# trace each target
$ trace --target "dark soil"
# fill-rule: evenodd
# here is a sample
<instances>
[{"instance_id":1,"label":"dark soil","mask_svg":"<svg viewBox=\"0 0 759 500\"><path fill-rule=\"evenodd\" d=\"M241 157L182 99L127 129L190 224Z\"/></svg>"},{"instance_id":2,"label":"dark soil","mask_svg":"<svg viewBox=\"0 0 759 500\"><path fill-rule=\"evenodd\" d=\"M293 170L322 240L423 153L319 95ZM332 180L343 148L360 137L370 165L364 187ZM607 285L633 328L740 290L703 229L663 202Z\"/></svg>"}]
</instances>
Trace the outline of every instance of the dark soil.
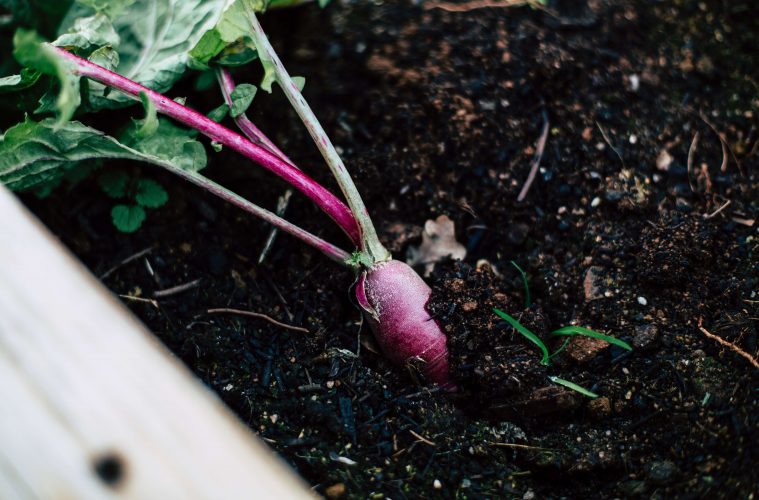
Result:
<instances>
[{"instance_id":1,"label":"dark soil","mask_svg":"<svg viewBox=\"0 0 759 500\"><path fill-rule=\"evenodd\" d=\"M552 2L553 14L524 7L448 12L425 2L335 2L322 12L312 7L266 15L273 40L294 73L308 76L305 93L342 152L389 247L398 255L417 242L423 221L448 214L469 252L465 262L440 263L429 280L435 293L429 307L449 335L453 369L463 389L453 396L425 387L375 354L349 292L352 277L294 240L281 234L263 264L256 263L269 228L219 201L167 176L155 176L170 189L171 203L149 215L145 228L132 235L118 234L109 223L109 204L93 179L43 202L29 197L26 201L98 276L118 265L104 280L151 330L320 493L354 498L459 497L465 498L636 497L752 498L759 480L759 372L742 356L703 334L698 325L753 356L759 348L758 178L759 120L759 10L752 1L591 1L587 8L567 2ZM277 93L257 98L252 116L301 165L332 186L302 128ZM272 207L285 185L225 151L215 156L208 174L264 205ZM598 341L576 338L545 368L537 348L492 313L494 306L510 313L556 349L563 343L547 336L553 329L574 323L613 335L635 346L632 352ZM345 240L308 202L294 196L287 216L337 243ZM527 177L545 114L550 131L538 176L523 203L516 199ZM256 311L309 330L308 334L276 327L263 320L205 313L220 306ZM601 396L595 400L550 382L549 374L573 381ZM154 292L198 279L199 286L151 302ZM532 303L526 308L524 286L512 260L527 272ZM215 90L209 89L207 109L219 103ZM253 69L238 74L240 80L257 81ZM122 260L148 247L144 256L121 265ZM688 162L692 139L698 131L700 139Z\"/></svg>"}]
</instances>

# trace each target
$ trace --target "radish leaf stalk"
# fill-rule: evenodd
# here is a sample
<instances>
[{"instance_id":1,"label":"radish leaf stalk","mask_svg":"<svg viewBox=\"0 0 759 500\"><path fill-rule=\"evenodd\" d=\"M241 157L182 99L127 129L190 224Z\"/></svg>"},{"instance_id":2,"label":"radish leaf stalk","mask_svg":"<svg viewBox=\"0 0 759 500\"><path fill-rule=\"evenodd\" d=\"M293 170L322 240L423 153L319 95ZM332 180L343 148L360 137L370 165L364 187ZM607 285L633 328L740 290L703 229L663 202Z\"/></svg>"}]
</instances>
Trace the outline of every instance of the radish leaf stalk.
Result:
<instances>
[{"instance_id":1,"label":"radish leaf stalk","mask_svg":"<svg viewBox=\"0 0 759 500\"><path fill-rule=\"evenodd\" d=\"M355 219L348 207L331 193L302 172L265 149L199 113L139 84L57 47L53 47L59 56L69 63L70 70L81 77L87 77L120 91L134 99L139 97L140 93L145 93L155 106L157 112L170 117L198 131L212 140L238 152L279 176L313 201L342 228L354 242L359 240L359 234Z\"/></svg>"},{"instance_id":2,"label":"radish leaf stalk","mask_svg":"<svg viewBox=\"0 0 759 500\"><path fill-rule=\"evenodd\" d=\"M347 170L323 128L275 52L253 11L247 4L243 2L260 60L263 64L267 74L271 71L285 94L290 103L297 112L320 151L343 193L360 229L361 249L368 254L372 261L377 263L389 260L391 255L380 242L373 224L361 197Z\"/></svg>"}]
</instances>

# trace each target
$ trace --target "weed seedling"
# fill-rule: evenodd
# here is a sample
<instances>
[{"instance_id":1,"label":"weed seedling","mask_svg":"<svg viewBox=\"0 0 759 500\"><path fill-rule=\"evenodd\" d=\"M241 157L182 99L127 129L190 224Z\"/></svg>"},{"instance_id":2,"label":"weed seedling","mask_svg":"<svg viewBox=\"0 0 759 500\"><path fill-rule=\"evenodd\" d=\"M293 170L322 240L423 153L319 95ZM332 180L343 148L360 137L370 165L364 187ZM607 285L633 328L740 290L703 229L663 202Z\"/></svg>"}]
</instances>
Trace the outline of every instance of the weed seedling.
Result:
<instances>
[{"instance_id":1,"label":"weed seedling","mask_svg":"<svg viewBox=\"0 0 759 500\"><path fill-rule=\"evenodd\" d=\"M514 318L501 310L494 308L493 310L495 314L506 321L518 332L541 350L542 356L540 363L545 366L550 366L550 360L564 349L568 344L570 339L566 339L564 343L555 351L551 353L546 345L537 335L520 323ZM586 328L575 326L566 326L550 332L552 336L572 336L576 335L589 337L605 341L631 351L632 347L624 341ZM598 397L597 395L572 382L553 376L549 376L550 381L577 391L586 396L593 398Z\"/></svg>"}]
</instances>

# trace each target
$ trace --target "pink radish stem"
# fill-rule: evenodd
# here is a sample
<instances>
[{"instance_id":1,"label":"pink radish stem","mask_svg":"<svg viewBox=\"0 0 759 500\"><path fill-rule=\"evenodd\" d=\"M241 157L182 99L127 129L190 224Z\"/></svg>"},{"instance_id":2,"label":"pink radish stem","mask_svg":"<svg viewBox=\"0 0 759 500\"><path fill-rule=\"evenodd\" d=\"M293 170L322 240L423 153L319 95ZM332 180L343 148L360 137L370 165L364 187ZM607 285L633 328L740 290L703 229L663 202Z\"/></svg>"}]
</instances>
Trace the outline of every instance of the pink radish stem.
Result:
<instances>
[{"instance_id":1,"label":"pink radish stem","mask_svg":"<svg viewBox=\"0 0 759 500\"><path fill-rule=\"evenodd\" d=\"M342 228L355 244L360 243L360 234L356 220L347 206L322 186L299 170L262 147L254 144L249 140L199 113L137 83L89 61L83 59L59 47L49 47L73 65L73 71L81 76L90 78L132 97L138 99L141 92L145 93L155 105L157 111L178 121L198 131L212 140L238 152L279 176L288 183L303 193L325 212Z\"/></svg>"},{"instance_id":2,"label":"pink radish stem","mask_svg":"<svg viewBox=\"0 0 759 500\"><path fill-rule=\"evenodd\" d=\"M235 123L245 136L292 166L298 168L246 115L247 114L243 113L234 118ZM235 90L236 86L228 70L220 67L217 71L217 77L225 101L228 106L232 107L232 101L231 94Z\"/></svg>"}]
</instances>

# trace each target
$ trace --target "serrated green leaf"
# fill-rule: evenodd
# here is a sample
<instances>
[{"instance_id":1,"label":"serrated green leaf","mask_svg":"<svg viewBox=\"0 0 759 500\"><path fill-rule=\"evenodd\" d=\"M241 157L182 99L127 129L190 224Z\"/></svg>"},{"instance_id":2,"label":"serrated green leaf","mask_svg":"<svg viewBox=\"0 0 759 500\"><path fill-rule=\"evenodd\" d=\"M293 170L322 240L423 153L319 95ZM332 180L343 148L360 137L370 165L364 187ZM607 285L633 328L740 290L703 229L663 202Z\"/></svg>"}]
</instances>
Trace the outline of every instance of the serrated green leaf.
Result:
<instances>
[{"instance_id":1,"label":"serrated green leaf","mask_svg":"<svg viewBox=\"0 0 759 500\"><path fill-rule=\"evenodd\" d=\"M226 116L230 110L229 106L226 104L222 104L208 113L207 117L216 122L221 122Z\"/></svg>"},{"instance_id":2,"label":"serrated green leaf","mask_svg":"<svg viewBox=\"0 0 759 500\"><path fill-rule=\"evenodd\" d=\"M151 179L142 178L137 181L137 187L135 197L135 201L141 206L149 208L158 208L164 205L168 200L168 194L162 186L157 182Z\"/></svg>"},{"instance_id":3,"label":"serrated green leaf","mask_svg":"<svg viewBox=\"0 0 759 500\"><path fill-rule=\"evenodd\" d=\"M66 121L70 120L80 103L79 84L80 80L71 69L69 63L63 59L33 31L18 29L14 35L14 56L21 65L55 77L59 80L60 88L55 104L59 114L57 126L62 126Z\"/></svg>"},{"instance_id":4,"label":"serrated green leaf","mask_svg":"<svg viewBox=\"0 0 759 500\"><path fill-rule=\"evenodd\" d=\"M105 169L98 178L98 183L103 191L111 198L118 199L126 197L130 180L128 174L122 170L118 169Z\"/></svg>"},{"instance_id":5,"label":"serrated green leaf","mask_svg":"<svg viewBox=\"0 0 759 500\"><path fill-rule=\"evenodd\" d=\"M140 228L146 217L145 209L138 205L126 205L120 204L114 206L111 211L112 222L119 231L126 233L131 233Z\"/></svg>"},{"instance_id":6,"label":"serrated green leaf","mask_svg":"<svg viewBox=\"0 0 759 500\"><path fill-rule=\"evenodd\" d=\"M41 74L39 71L29 68L23 68L18 75L13 75L1 78L0 79L0 94L10 92L14 92L25 89L32 86L38 81Z\"/></svg>"},{"instance_id":7,"label":"serrated green leaf","mask_svg":"<svg viewBox=\"0 0 759 500\"><path fill-rule=\"evenodd\" d=\"M136 0L77 0L77 3L90 8L99 13L102 13L112 18L119 15Z\"/></svg>"},{"instance_id":8,"label":"serrated green leaf","mask_svg":"<svg viewBox=\"0 0 759 500\"><path fill-rule=\"evenodd\" d=\"M63 34L56 39L52 44L59 47L74 48L85 50L108 45L111 46L118 46L120 39L113 26L109 17L101 13L90 16L76 19L71 27Z\"/></svg>"},{"instance_id":9,"label":"serrated green leaf","mask_svg":"<svg viewBox=\"0 0 759 500\"><path fill-rule=\"evenodd\" d=\"M251 104L257 92L257 88L253 85L244 83L237 86L232 92L230 96L231 102L230 113L233 118L235 118L246 112L248 108Z\"/></svg>"},{"instance_id":10,"label":"serrated green leaf","mask_svg":"<svg viewBox=\"0 0 759 500\"><path fill-rule=\"evenodd\" d=\"M271 1L263 0L235 0L226 7L215 25L202 34L197 43L190 52L195 67L201 68L206 67L210 61L220 55L226 49L236 45L236 55L244 54L243 58L238 56L237 60L248 58L252 58L255 48L252 43L253 39L247 19L248 10L255 12L264 12ZM219 60L215 62L225 64ZM230 63L229 58L225 62ZM231 56L228 52L227 57Z\"/></svg>"},{"instance_id":11,"label":"serrated green leaf","mask_svg":"<svg viewBox=\"0 0 759 500\"><path fill-rule=\"evenodd\" d=\"M576 335L585 336L605 341L605 342L616 345L624 349L631 351L633 350L631 346L622 340L597 332L593 330L577 326L566 326L551 332L551 335L560 336L569 336Z\"/></svg>"},{"instance_id":12,"label":"serrated green leaf","mask_svg":"<svg viewBox=\"0 0 759 500\"><path fill-rule=\"evenodd\" d=\"M145 110L146 115L144 119L134 121L136 126L134 134L136 138L145 138L155 133L159 125L156 108L152 101L145 92L140 92L140 99Z\"/></svg>"},{"instance_id":13,"label":"serrated green leaf","mask_svg":"<svg viewBox=\"0 0 759 500\"><path fill-rule=\"evenodd\" d=\"M64 175L84 160L120 158L145 162L157 165L172 171L196 172L206 165L206 156L204 147L195 140L193 132L182 129L161 119L156 134L128 145L95 129L73 121L56 128L55 120L49 118L37 123L27 117L25 121L9 129L0 139L0 182L15 190L31 190L59 182Z\"/></svg>"},{"instance_id":14,"label":"serrated green leaf","mask_svg":"<svg viewBox=\"0 0 759 500\"><path fill-rule=\"evenodd\" d=\"M546 365L550 364L550 355L547 347L538 336L525 327L514 318L506 313L498 309L493 309L494 313L506 321L522 335L536 345L541 350L542 354L541 364Z\"/></svg>"},{"instance_id":15,"label":"serrated green leaf","mask_svg":"<svg viewBox=\"0 0 759 500\"><path fill-rule=\"evenodd\" d=\"M118 53L110 46L104 46L92 52L88 58L88 60L109 70L115 70L119 63L119 58Z\"/></svg>"},{"instance_id":16,"label":"serrated green leaf","mask_svg":"<svg viewBox=\"0 0 759 500\"><path fill-rule=\"evenodd\" d=\"M197 132L179 127L166 120L159 119L159 125L156 133L144 138L139 138L127 131L122 138L122 142L148 157L160 159L188 172L198 172L206 166L207 160L206 151L202 144L195 139Z\"/></svg>"},{"instance_id":17,"label":"serrated green leaf","mask_svg":"<svg viewBox=\"0 0 759 500\"><path fill-rule=\"evenodd\" d=\"M229 0L136 0L124 5L121 13L110 17L121 43L114 47L119 53L120 61L118 69L121 75L159 92L165 92L181 77L187 68L190 50L197 45L203 35L216 24ZM94 109L114 108L129 105L132 101L120 92L106 92L103 85L88 83L90 90L90 106ZM76 5L70 10L63 23L65 30L79 18L93 15L93 5L103 7L109 3L105 0L89 0L90 6Z\"/></svg>"}]
</instances>

